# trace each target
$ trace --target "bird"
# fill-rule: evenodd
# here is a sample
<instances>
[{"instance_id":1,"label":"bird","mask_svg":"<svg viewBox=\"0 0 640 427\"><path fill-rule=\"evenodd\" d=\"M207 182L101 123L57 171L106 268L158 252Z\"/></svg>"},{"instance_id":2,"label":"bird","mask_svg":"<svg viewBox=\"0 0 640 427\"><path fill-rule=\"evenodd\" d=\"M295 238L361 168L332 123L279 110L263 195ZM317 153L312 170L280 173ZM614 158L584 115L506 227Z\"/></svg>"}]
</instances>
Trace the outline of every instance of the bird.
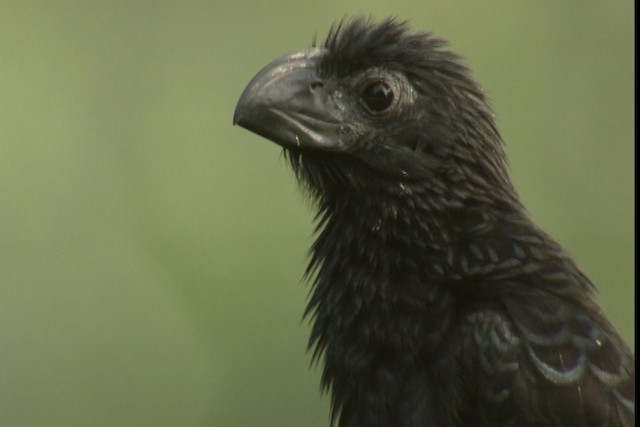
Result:
<instances>
[{"instance_id":1,"label":"bird","mask_svg":"<svg viewBox=\"0 0 640 427\"><path fill-rule=\"evenodd\" d=\"M321 384L331 398L330 424L342 427L495 426L631 426L635 424L635 357L593 299L594 286L563 247L531 220L510 179L503 143L493 111L484 92L461 57L449 49L447 42L429 32L412 30L408 22L392 17L377 21L370 17L356 16L334 22L324 42L274 60L255 75L242 92L232 122L279 145L303 190L317 207L315 236L305 276L312 286L305 313L311 322L309 345L314 360L322 365Z\"/></svg>"}]
</instances>

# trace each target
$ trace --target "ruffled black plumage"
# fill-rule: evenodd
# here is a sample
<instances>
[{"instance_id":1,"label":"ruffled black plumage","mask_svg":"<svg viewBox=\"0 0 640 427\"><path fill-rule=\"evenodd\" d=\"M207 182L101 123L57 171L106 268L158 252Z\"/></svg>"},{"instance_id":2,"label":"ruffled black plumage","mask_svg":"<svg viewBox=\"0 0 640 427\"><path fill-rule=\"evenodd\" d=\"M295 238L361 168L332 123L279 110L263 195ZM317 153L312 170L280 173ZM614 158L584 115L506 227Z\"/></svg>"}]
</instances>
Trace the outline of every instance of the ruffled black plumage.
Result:
<instances>
[{"instance_id":1,"label":"ruffled black plumage","mask_svg":"<svg viewBox=\"0 0 640 427\"><path fill-rule=\"evenodd\" d=\"M593 286L564 250L528 218L509 179L502 142L485 95L459 57L446 49L446 43L430 34L410 31L406 23L390 19L377 23L359 17L333 26L321 50L306 54L302 68L314 97L309 105L295 99L294 142L287 140L289 134L270 138L283 145L295 173L318 207L317 239L313 245L307 275L314 285L306 312L313 322L310 344L316 358L324 363L322 382L332 397L332 419L342 426L632 426L635 420L635 359L590 296ZM327 110L339 144L334 147L305 142L305 128L295 121ZM371 112L362 97L363 89L373 82L383 82L395 97L386 109Z\"/></svg>"}]
</instances>

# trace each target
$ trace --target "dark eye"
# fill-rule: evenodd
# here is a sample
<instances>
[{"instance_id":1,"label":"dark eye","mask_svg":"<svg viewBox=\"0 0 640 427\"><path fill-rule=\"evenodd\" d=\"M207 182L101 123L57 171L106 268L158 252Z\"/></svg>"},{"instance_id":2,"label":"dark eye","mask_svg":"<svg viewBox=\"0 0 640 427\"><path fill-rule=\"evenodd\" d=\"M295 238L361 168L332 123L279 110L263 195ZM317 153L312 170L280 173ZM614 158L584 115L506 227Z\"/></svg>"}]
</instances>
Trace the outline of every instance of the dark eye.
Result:
<instances>
[{"instance_id":1,"label":"dark eye","mask_svg":"<svg viewBox=\"0 0 640 427\"><path fill-rule=\"evenodd\" d=\"M368 109L374 112L380 112L386 110L392 104L394 97L392 89L385 81L375 81L365 86L362 95L362 100Z\"/></svg>"}]
</instances>

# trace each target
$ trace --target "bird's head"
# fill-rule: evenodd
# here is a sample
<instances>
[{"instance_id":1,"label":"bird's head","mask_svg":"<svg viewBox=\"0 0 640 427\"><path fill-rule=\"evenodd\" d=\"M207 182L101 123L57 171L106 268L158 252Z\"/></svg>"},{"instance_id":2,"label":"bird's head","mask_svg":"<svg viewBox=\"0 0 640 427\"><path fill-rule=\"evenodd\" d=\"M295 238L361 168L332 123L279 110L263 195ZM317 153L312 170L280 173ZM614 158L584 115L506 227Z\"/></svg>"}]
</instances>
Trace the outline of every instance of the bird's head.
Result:
<instances>
[{"instance_id":1,"label":"bird's head","mask_svg":"<svg viewBox=\"0 0 640 427\"><path fill-rule=\"evenodd\" d=\"M439 193L449 193L458 186L461 195L511 188L506 171L501 140L495 126L494 117L482 91L458 56L446 50L444 41L429 34L410 31L405 23L390 19L375 23L362 17L333 26L323 45L279 58L262 69L246 87L235 109L234 122L283 146L299 176L319 195L380 185L390 180L421 185Z\"/></svg>"}]
</instances>

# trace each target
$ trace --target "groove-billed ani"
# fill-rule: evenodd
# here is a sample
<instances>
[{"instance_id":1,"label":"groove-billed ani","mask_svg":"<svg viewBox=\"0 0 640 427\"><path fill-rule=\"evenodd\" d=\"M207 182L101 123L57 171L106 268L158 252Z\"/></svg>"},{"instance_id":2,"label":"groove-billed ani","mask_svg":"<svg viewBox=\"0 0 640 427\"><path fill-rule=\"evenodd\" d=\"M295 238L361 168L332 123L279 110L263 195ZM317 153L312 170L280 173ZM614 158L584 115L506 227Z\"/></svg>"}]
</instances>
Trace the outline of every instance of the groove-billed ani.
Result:
<instances>
[{"instance_id":1,"label":"groove-billed ani","mask_svg":"<svg viewBox=\"0 0 640 427\"><path fill-rule=\"evenodd\" d=\"M632 426L635 419L635 359L592 299L592 284L560 246L529 219L508 176L501 139L485 95L459 57L445 49L445 42L427 33L411 32L405 24L389 19L377 24L360 18L332 27L324 45L277 59L258 73L243 92L235 111L234 122L283 146L292 168L318 204L318 237L313 246L307 273L315 283L306 312L314 318L310 345L324 362L322 382L332 395L332 417L342 426Z\"/></svg>"}]
</instances>

